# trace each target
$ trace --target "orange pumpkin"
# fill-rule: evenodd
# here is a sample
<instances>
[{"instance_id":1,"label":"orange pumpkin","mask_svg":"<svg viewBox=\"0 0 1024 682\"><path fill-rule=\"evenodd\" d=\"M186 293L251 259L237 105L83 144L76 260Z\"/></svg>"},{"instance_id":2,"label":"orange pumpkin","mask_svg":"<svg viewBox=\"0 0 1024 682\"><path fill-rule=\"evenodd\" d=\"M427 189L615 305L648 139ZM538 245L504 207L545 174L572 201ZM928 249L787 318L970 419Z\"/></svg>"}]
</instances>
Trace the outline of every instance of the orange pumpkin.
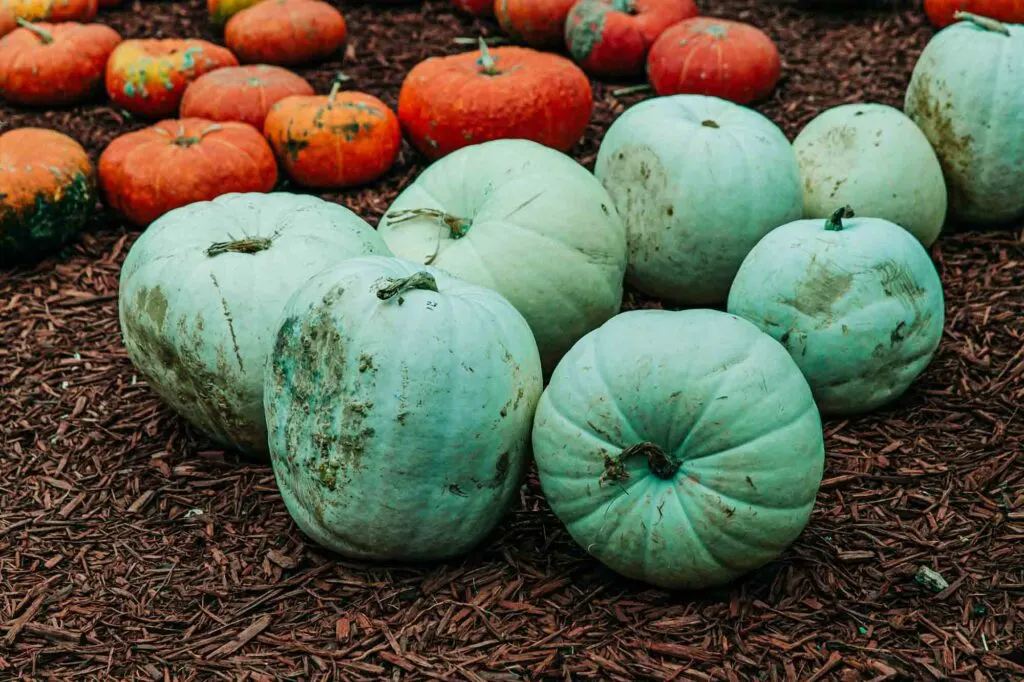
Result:
<instances>
[{"instance_id":1,"label":"orange pumpkin","mask_svg":"<svg viewBox=\"0 0 1024 682\"><path fill-rule=\"evenodd\" d=\"M461 11L474 16L494 16L494 0L452 0L454 7Z\"/></svg>"},{"instance_id":2,"label":"orange pumpkin","mask_svg":"<svg viewBox=\"0 0 1024 682\"><path fill-rule=\"evenodd\" d=\"M87 154L78 142L59 132L37 128L19 128L0 134L0 254L0 265L19 263L59 248L84 227L96 201L96 172Z\"/></svg>"},{"instance_id":3,"label":"orange pumpkin","mask_svg":"<svg viewBox=\"0 0 1024 682\"><path fill-rule=\"evenodd\" d=\"M75 22L33 24L22 20L24 26L0 40L0 96L19 105L44 106L61 106L79 101L94 94L103 81L107 57L121 40L120 35L110 27L100 24L83 24Z\"/></svg>"},{"instance_id":4,"label":"orange pumpkin","mask_svg":"<svg viewBox=\"0 0 1024 682\"><path fill-rule=\"evenodd\" d=\"M277 168L273 153L259 132L250 125L236 122L218 122L197 118L164 120L150 127L125 134L113 140L99 157L100 185L107 204L135 224L145 226L172 209L232 192L269 192L277 181Z\"/></svg>"},{"instance_id":5,"label":"orange pumpkin","mask_svg":"<svg viewBox=\"0 0 1024 682\"><path fill-rule=\"evenodd\" d=\"M717 18L695 17L679 23L664 31L651 47L648 55L647 70L650 83L659 95L696 94L715 96L740 104L747 104L762 99L772 91L780 78L781 62L778 50L771 38L758 28L745 23Z\"/></svg>"},{"instance_id":6,"label":"orange pumpkin","mask_svg":"<svg viewBox=\"0 0 1024 682\"><path fill-rule=\"evenodd\" d=\"M265 65L250 65L221 68L200 77L186 88L180 107L180 117L197 117L220 121L237 121L247 123L262 131L266 115L275 103L291 95L315 95L313 87L304 79L296 74L281 67Z\"/></svg>"},{"instance_id":7,"label":"orange pumpkin","mask_svg":"<svg viewBox=\"0 0 1024 682\"><path fill-rule=\"evenodd\" d=\"M5 5L0 4L0 38L17 28L17 18L11 9Z\"/></svg>"},{"instance_id":8,"label":"orange pumpkin","mask_svg":"<svg viewBox=\"0 0 1024 682\"><path fill-rule=\"evenodd\" d=\"M98 0L0 0L0 5L6 6L15 16L31 22L48 22L53 23L67 21L89 22L95 18L98 10Z\"/></svg>"},{"instance_id":9,"label":"orange pumpkin","mask_svg":"<svg viewBox=\"0 0 1024 682\"><path fill-rule=\"evenodd\" d=\"M591 117L593 102L589 80L579 67L564 57L527 48L513 46L490 49L481 41L480 51L427 59L413 67L403 83L399 95L398 111L403 127L416 148L433 161L462 147L502 138L528 139L564 152L573 147L583 135Z\"/></svg>"},{"instance_id":10,"label":"orange pumpkin","mask_svg":"<svg viewBox=\"0 0 1024 682\"><path fill-rule=\"evenodd\" d=\"M328 96L291 96L280 101L271 108L264 124L264 132L286 172L298 184L313 188L344 188L366 184L386 173L395 162L401 145L401 130L397 117L389 107L376 97L360 92L339 92L340 84L336 82Z\"/></svg>"},{"instance_id":11,"label":"orange pumpkin","mask_svg":"<svg viewBox=\"0 0 1024 682\"><path fill-rule=\"evenodd\" d=\"M242 62L284 65L293 65L322 60L337 52L344 43L347 35L346 23L341 13L328 3L317 0L266 0L239 12L229 19L225 28L225 42L232 51L236 53Z\"/></svg>"},{"instance_id":12,"label":"orange pumpkin","mask_svg":"<svg viewBox=\"0 0 1024 682\"><path fill-rule=\"evenodd\" d=\"M963 11L985 16L1006 23L1024 23L1024 0L925 0L924 5L925 12L932 24L939 28L943 28L956 22L954 15L956 11Z\"/></svg>"},{"instance_id":13,"label":"orange pumpkin","mask_svg":"<svg viewBox=\"0 0 1024 682\"><path fill-rule=\"evenodd\" d=\"M554 48L563 46L565 25L568 13L577 0L494 0L494 13L502 30L515 40L536 48Z\"/></svg>"},{"instance_id":14,"label":"orange pumpkin","mask_svg":"<svg viewBox=\"0 0 1024 682\"><path fill-rule=\"evenodd\" d=\"M106 68L106 92L114 103L132 113L151 118L157 118L176 114L186 86L203 74L225 66L238 66L238 61L229 50L204 40L194 39L132 39L121 42L110 55Z\"/></svg>"}]
</instances>

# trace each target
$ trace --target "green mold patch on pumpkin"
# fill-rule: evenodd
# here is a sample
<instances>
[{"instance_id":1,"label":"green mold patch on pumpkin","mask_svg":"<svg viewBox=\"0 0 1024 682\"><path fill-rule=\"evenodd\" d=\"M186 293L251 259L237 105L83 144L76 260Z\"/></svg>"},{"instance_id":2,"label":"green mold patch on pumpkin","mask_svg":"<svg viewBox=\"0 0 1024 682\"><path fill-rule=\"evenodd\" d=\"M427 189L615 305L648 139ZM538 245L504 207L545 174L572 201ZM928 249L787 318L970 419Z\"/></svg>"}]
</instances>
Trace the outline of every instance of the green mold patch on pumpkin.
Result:
<instances>
[{"instance_id":1,"label":"green mold patch on pumpkin","mask_svg":"<svg viewBox=\"0 0 1024 682\"><path fill-rule=\"evenodd\" d=\"M80 172L74 174L69 181L65 181L62 173L55 171L62 187L59 192L37 193L33 202L22 208L0 202L0 265L10 265L43 256L63 246L84 227L96 202L96 189L93 177Z\"/></svg>"},{"instance_id":2,"label":"green mold patch on pumpkin","mask_svg":"<svg viewBox=\"0 0 1024 682\"><path fill-rule=\"evenodd\" d=\"M580 62L587 60L594 49L601 41L603 37L607 7L604 3L591 0L580 4L573 12L573 22L568 28L566 35L566 41L570 52L574 59Z\"/></svg>"}]
</instances>

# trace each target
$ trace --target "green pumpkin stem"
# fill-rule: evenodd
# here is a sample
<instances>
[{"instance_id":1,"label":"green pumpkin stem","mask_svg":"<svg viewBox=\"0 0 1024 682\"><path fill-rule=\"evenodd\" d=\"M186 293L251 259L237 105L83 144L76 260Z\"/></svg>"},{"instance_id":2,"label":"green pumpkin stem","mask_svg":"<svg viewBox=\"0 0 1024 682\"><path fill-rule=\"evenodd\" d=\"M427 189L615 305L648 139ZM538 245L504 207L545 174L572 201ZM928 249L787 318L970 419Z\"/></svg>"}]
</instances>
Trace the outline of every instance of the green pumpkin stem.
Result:
<instances>
[{"instance_id":1,"label":"green pumpkin stem","mask_svg":"<svg viewBox=\"0 0 1024 682\"><path fill-rule=\"evenodd\" d=\"M398 279L389 279L378 288L377 297L382 300L388 300L398 295L399 306L403 303L403 298L399 295L412 289L438 292L437 284L434 276L425 271L421 271L407 277Z\"/></svg>"},{"instance_id":2,"label":"green pumpkin stem","mask_svg":"<svg viewBox=\"0 0 1024 682\"><path fill-rule=\"evenodd\" d=\"M639 14L639 12L635 4L634 0L613 0L612 5L612 9L623 13L632 16Z\"/></svg>"},{"instance_id":3,"label":"green pumpkin stem","mask_svg":"<svg viewBox=\"0 0 1024 682\"><path fill-rule=\"evenodd\" d=\"M638 456L646 457L649 470L657 477L666 480L672 478L677 472L682 463L673 456L668 454L659 446L653 442L645 441L630 446L624 449L616 457L606 456L604 462L605 472L602 476L602 480L622 482L628 480L629 476L624 463L632 457Z\"/></svg>"},{"instance_id":4,"label":"green pumpkin stem","mask_svg":"<svg viewBox=\"0 0 1024 682\"><path fill-rule=\"evenodd\" d=\"M826 221L825 226L825 230L830 231L841 231L843 228L842 219L847 218L853 218L855 214L852 208L848 205L834 211Z\"/></svg>"},{"instance_id":5,"label":"green pumpkin stem","mask_svg":"<svg viewBox=\"0 0 1024 682\"><path fill-rule=\"evenodd\" d=\"M397 210L386 214L386 218L392 223L397 224L422 217L433 218L449 230L452 239L458 239L464 237L468 232L472 224L470 220L449 214L440 210L424 208L416 209Z\"/></svg>"},{"instance_id":6,"label":"green pumpkin stem","mask_svg":"<svg viewBox=\"0 0 1024 682\"><path fill-rule=\"evenodd\" d=\"M222 126L219 124L212 124L204 130L197 136L183 136L183 128L179 128L182 132L171 142L177 146L187 148L200 143L208 134L221 130Z\"/></svg>"},{"instance_id":7,"label":"green pumpkin stem","mask_svg":"<svg viewBox=\"0 0 1024 682\"><path fill-rule=\"evenodd\" d=\"M329 91L328 98L327 109L333 108L336 96L340 90L343 78L342 78L340 73L335 79L332 84L331 90Z\"/></svg>"},{"instance_id":8,"label":"green pumpkin stem","mask_svg":"<svg viewBox=\"0 0 1024 682\"><path fill-rule=\"evenodd\" d=\"M987 30L997 32L1009 36L1010 32L1007 26L998 20L968 12L957 10L954 14L954 19L958 21L967 21Z\"/></svg>"},{"instance_id":9,"label":"green pumpkin stem","mask_svg":"<svg viewBox=\"0 0 1024 682\"><path fill-rule=\"evenodd\" d=\"M30 31L39 37L43 44L51 44L54 40L53 35L49 32L30 22L20 17L15 20L20 26Z\"/></svg>"},{"instance_id":10,"label":"green pumpkin stem","mask_svg":"<svg viewBox=\"0 0 1024 682\"><path fill-rule=\"evenodd\" d=\"M651 84L644 83L625 87L613 90L611 94L616 97L650 91L652 88Z\"/></svg>"},{"instance_id":11,"label":"green pumpkin stem","mask_svg":"<svg viewBox=\"0 0 1024 682\"><path fill-rule=\"evenodd\" d=\"M268 249L272 243L271 239L267 238L247 238L243 239L214 243L207 249L206 253L208 257L214 257L221 254L231 252L237 253L252 254Z\"/></svg>"},{"instance_id":12,"label":"green pumpkin stem","mask_svg":"<svg viewBox=\"0 0 1024 682\"><path fill-rule=\"evenodd\" d=\"M496 66L496 59L491 55L487 45L483 37L479 37L478 43L481 56L478 62L482 68L481 73L490 76L500 75L501 71Z\"/></svg>"}]
</instances>

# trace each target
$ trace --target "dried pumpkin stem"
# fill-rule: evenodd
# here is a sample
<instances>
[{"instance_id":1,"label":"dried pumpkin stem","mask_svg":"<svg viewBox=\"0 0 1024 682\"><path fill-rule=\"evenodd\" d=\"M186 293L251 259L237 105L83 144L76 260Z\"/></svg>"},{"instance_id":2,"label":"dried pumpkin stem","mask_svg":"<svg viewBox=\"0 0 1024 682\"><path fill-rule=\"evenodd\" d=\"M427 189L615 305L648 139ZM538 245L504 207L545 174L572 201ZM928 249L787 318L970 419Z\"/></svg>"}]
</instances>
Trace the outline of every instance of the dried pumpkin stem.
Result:
<instances>
[{"instance_id":1,"label":"dried pumpkin stem","mask_svg":"<svg viewBox=\"0 0 1024 682\"><path fill-rule=\"evenodd\" d=\"M968 12L957 10L954 14L954 18L958 21L967 21L987 30L997 32L1010 37L1010 32L1007 26L998 20Z\"/></svg>"},{"instance_id":2,"label":"dried pumpkin stem","mask_svg":"<svg viewBox=\"0 0 1024 682\"><path fill-rule=\"evenodd\" d=\"M187 148L200 143L208 134L221 130L222 126L218 124L212 124L196 136L184 136L182 133L171 142L180 147Z\"/></svg>"},{"instance_id":3,"label":"dried pumpkin stem","mask_svg":"<svg viewBox=\"0 0 1024 682\"><path fill-rule=\"evenodd\" d=\"M616 97L626 95L649 91L653 88L650 84L644 83L617 89L612 91L612 95Z\"/></svg>"},{"instance_id":4,"label":"dried pumpkin stem","mask_svg":"<svg viewBox=\"0 0 1024 682\"><path fill-rule=\"evenodd\" d=\"M471 221L436 209L420 208L418 209L406 209L387 213L385 217L393 224L397 224L418 218L432 218L449 230L452 239L459 239L467 234L471 226Z\"/></svg>"},{"instance_id":5,"label":"dried pumpkin stem","mask_svg":"<svg viewBox=\"0 0 1024 682\"><path fill-rule=\"evenodd\" d=\"M19 25L37 35L44 44L51 44L55 39L51 33L28 21L20 17L16 18L18 25Z\"/></svg>"},{"instance_id":6,"label":"dried pumpkin stem","mask_svg":"<svg viewBox=\"0 0 1024 682\"><path fill-rule=\"evenodd\" d=\"M616 456L606 456L604 462L605 473L601 476L603 480L622 482L628 480L629 476L624 463L632 457L641 456L646 458L649 470L657 477L666 480L672 478L680 468L681 464L679 460L665 452L661 447L651 441L644 441L630 446L624 449Z\"/></svg>"},{"instance_id":7,"label":"dried pumpkin stem","mask_svg":"<svg viewBox=\"0 0 1024 682\"><path fill-rule=\"evenodd\" d=\"M412 290L438 291L436 280L429 272L421 271L407 277L398 279L389 279L378 288L377 297L382 300L388 300L399 295L398 301L400 305L403 301L400 294Z\"/></svg>"},{"instance_id":8,"label":"dried pumpkin stem","mask_svg":"<svg viewBox=\"0 0 1024 682\"><path fill-rule=\"evenodd\" d=\"M855 214L852 208L848 205L835 210L827 220L825 224L825 231L841 231L844 227L842 223L842 219L847 218L853 218Z\"/></svg>"},{"instance_id":9,"label":"dried pumpkin stem","mask_svg":"<svg viewBox=\"0 0 1024 682\"><path fill-rule=\"evenodd\" d=\"M328 95L327 109L332 109L334 105L335 99L337 95L340 90L342 81L340 78L336 78L333 83Z\"/></svg>"},{"instance_id":10,"label":"dried pumpkin stem","mask_svg":"<svg viewBox=\"0 0 1024 682\"><path fill-rule=\"evenodd\" d=\"M208 257L214 257L221 254L231 252L237 253L252 254L268 249L273 244L270 238L247 238L245 239L214 243L207 249L206 253Z\"/></svg>"},{"instance_id":11,"label":"dried pumpkin stem","mask_svg":"<svg viewBox=\"0 0 1024 682\"><path fill-rule=\"evenodd\" d=\"M481 73L490 76L500 75L501 71L496 66L496 59L490 53L488 46L482 36L478 40L479 48L481 55L478 61L482 68Z\"/></svg>"}]
</instances>

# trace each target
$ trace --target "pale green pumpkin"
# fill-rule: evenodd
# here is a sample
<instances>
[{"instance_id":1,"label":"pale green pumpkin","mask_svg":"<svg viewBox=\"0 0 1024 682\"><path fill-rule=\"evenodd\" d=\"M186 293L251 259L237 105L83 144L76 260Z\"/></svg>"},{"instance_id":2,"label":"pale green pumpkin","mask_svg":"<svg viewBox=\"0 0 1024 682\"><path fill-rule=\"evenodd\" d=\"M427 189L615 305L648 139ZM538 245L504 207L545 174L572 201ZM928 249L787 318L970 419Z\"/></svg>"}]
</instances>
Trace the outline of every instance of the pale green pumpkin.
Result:
<instances>
[{"instance_id":1,"label":"pale green pumpkin","mask_svg":"<svg viewBox=\"0 0 1024 682\"><path fill-rule=\"evenodd\" d=\"M194 203L167 213L147 228L130 249L122 268L119 295L119 314L124 343L131 361L156 393L194 425L222 444L262 458L267 456L266 426L263 410L263 373L281 311L292 292L315 272L354 256L390 253L372 227L346 208L311 196L282 193L230 193L209 201Z\"/></svg>"},{"instance_id":2,"label":"pale green pumpkin","mask_svg":"<svg viewBox=\"0 0 1024 682\"><path fill-rule=\"evenodd\" d=\"M765 237L748 255L735 278L728 301L728 311L749 320L785 345L811 385L821 413L828 415L849 415L867 412L885 405L902 395L928 365L940 341L944 322L944 299L940 278L926 250L912 234L891 222L874 218L849 218L850 212L840 209L830 219L805 219L780 227Z\"/></svg>"},{"instance_id":3,"label":"pale green pumpkin","mask_svg":"<svg viewBox=\"0 0 1024 682\"><path fill-rule=\"evenodd\" d=\"M539 354L528 324L509 302L491 290L464 282L438 269L398 259L374 256L351 260L318 274L296 292L284 311L266 376L265 399L272 463L284 503L300 528L318 543L348 557L412 561L437 560L462 554L478 544L499 522L521 484L533 413L543 386Z\"/></svg>"},{"instance_id":4,"label":"pale green pumpkin","mask_svg":"<svg viewBox=\"0 0 1024 682\"><path fill-rule=\"evenodd\" d=\"M532 438L542 489L553 511L585 550L616 572L668 589L709 587L724 584L778 557L801 533L810 516L823 471L824 450L821 420L807 383L783 346L748 322L723 312L698 309L683 311L645 310L622 313L580 340L560 362L538 404Z\"/></svg>"},{"instance_id":5,"label":"pale green pumpkin","mask_svg":"<svg viewBox=\"0 0 1024 682\"><path fill-rule=\"evenodd\" d=\"M611 195L627 229L629 254L627 280L640 291L677 305L708 305L724 303L734 274L748 251L771 229L802 216L802 194L798 165L791 145L777 125L755 111L715 97L696 95L676 95L649 99L628 109L609 127L600 147L594 172Z\"/></svg>"}]
</instances>

